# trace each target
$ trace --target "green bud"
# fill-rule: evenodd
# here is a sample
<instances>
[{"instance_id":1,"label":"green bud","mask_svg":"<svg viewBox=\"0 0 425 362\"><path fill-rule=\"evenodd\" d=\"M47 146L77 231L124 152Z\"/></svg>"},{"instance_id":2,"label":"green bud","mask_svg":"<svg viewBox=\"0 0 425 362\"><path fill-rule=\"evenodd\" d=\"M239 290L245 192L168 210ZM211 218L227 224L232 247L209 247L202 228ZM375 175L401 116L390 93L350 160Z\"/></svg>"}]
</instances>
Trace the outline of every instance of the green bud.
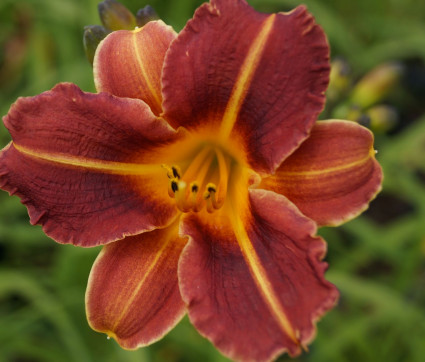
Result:
<instances>
[{"instance_id":1,"label":"green bud","mask_svg":"<svg viewBox=\"0 0 425 362\"><path fill-rule=\"evenodd\" d=\"M366 113L370 120L370 127L373 131L378 132L382 132L382 133L390 131L397 123L398 119L398 114L394 108L386 105L379 105L369 108Z\"/></svg>"},{"instance_id":2,"label":"green bud","mask_svg":"<svg viewBox=\"0 0 425 362\"><path fill-rule=\"evenodd\" d=\"M352 106L348 103L346 102L342 102L344 103L340 103L333 108L331 114L331 118L336 119L347 119L348 117L348 115L351 111Z\"/></svg>"},{"instance_id":3,"label":"green bud","mask_svg":"<svg viewBox=\"0 0 425 362\"><path fill-rule=\"evenodd\" d=\"M345 103L338 106L332 113L332 118L349 120L360 124L371 129L375 132L384 133L390 131L396 124L398 120L398 115L394 108L386 105L377 105L372 107L365 111L358 106Z\"/></svg>"},{"instance_id":4,"label":"green bud","mask_svg":"<svg viewBox=\"0 0 425 362\"><path fill-rule=\"evenodd\" d=\"M349 108L347 114L345 118L348 120L354 121L358 123L362 123L364 126L366 122L364 115L364 113L357 107L353 106Z\"/></svg>"},{"instance_id":5,"label":"green bud","mask_svg":"<svg viewBox=\"0 0 425 362\"><path fill-rule=\"evenodd\" d=\"M109 32L102 26L98 25L92 25L88 26L85 26L84 29L83 42L86 56L90 63L93 64L94 55L98 45L100 41L104 39Z\"/></svg>"},{"instance_id":6,"label":"green bud","mask_svg":"<svg viewBox=\"0 0 425 362\"><path fill-rule=\"evenodd\" d=\"M135 29L136 25L136 18L125 6L118 2L114 0L106 0L98 4L98 10L101 21L105 28L109 30L114 31L123 29L127 30L131 30Z\"/></svg>"},{"instance_id":7,"label":"green bud","mask_svg":"<svg viewBox=\"0 0 425 362\"><path fill-rule=\"evenodd\" d=\"M347 62L341 58L337 58L331 62L330 80L329 85L327 91L327 99L332 102L338 100L347 90L351 82L350 73L350 68Z\"/></svg>"},{"instance_id":8,"label":"green bud","mask_svg":"<svg viewBox=\"0 0 425 362\"><path fill-rule=\"evenodd\" d=\"M349 120L354 122L361 123L361 124L369 127L368 118L362 110L358 106L352 105L348 103L342 103L337 106L333 111L331 117L335 119L342 119Z\"/></svg>"},{"instance_id":9,"label":"green bud","mask_svg":"<svg viewBox=\"0 0 425 362\"><path fill-rule=\"evenodd\" d=\"M367 74L357 83L352 92L350 99L352 103L357 105L363 109L367 108L380 101L386 97L394 88L398 84L403 72L403 69L401 65L393 63L388 63L386 64L382 64L375 68Z\"/></svg>"},{"instance_id":10,"label":"green bud","mask_svg":"<svg viewBox=\"0 0 425 362\"><path fill-rule=\"evenodd\" d=\"M147 23L154 20L158 20L159 18L157 14L153 8L149 5L148 5L143 8L142 8L137 11L136 18L137 26L140 27L144 26Z\"/></svg>"}]
</instances>

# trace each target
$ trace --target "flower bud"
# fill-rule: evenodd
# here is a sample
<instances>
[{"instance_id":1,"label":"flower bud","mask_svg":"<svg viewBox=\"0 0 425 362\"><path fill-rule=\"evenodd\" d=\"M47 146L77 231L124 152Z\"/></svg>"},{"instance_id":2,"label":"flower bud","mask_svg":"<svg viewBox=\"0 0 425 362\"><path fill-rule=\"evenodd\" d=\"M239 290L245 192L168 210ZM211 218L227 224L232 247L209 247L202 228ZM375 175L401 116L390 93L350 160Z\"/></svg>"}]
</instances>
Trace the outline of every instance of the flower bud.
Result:
<instances>
[{"instance_id":1,"label":"flower bud","mask_svg":"<svg viewBox=\"0 0 425 362\"><path fill-rule=\"evenodd\" d=\"M394 88L398 83L401 77L403 70L401 65L394 63L389 63L383 64L375 68L363 77L356 85L351 94L350 101L354 104L362 108L362 109L367 108L385 98Z\"/></svg>"},{"instance_id":2,"label":"flower bud","mask_svg":"<svg viewBox=\"0 0 425 362\"><path fill-rule=\"evenodd\" d=\"M362 111L362 110L355 106L352 106L348 108L347 113L345 117L348 120L354 121L363 125L367 126L368 124L368 122Z\"/></svg>"},{"instance_id":3,"label":"flower bud","mask_svg":"<svg viewBox=\"0 0 425 362\"><path fill-rule=\"evenodd\" d=\"M361 114L359 107L355 106L353 106L346 102L344 102L339 104L333 109L331 114L331 118L336 119L345 119L355 121L357 117Z\"/></svg>"},{"instance_id":4,"label":"flower bud","mask_svg":"<svg viewBox=\"0 0 425 362\"><path fill-rule=\"evenodd\" d=\"M345 60L340 58L337 58L331 62L330 80L329 85L327 91L327 96L328 100L332 102L338 100L347 90L350 84L350 68L348 64Z\"/></svg>"},{"instance_id":5,"label":"flower bud","mask_svg":"<svg viewBox=\"0 0 425 362\"><path fill-rule=\"evenodd\" d=\"M136 16L137 27L141 27L143 26L150 21L156 20L160 19L155 11L150 5L146 5L145 7L138 10Z\"/></svg>"},{"instance_id":6,"label":"flower bud","mask_svg":"<svg viewBox=\"0 0 425 362\"><path fill-rule=\"evenodd\" d=\"M398 115L396 111L393 107L385 105L379 105L372 107L366 111L366 113L370 120L370 127L373 131L378 132L387 132L393 128L396 124L398 120Z\"/></svg>"},{"instance_id":7,"label":"flower bud","mask_svg":"<svg viewBox=\"0 0 425 362\"><path fill-rule=\"evenodd\" d=\"M90 63L93 64L94 55L98 45L100 41L104 39L109 32L102 26L97 25L84 26L84 31L83 42L86 56Z\"/></svg>"},{"instance_id":8,"label":"flower bud","mask_svg":"<svg viewBox=\"0 0 425 362\"><path fill-rule=\"evenodd\" d=\"M370 122L369 118L358 106L347 103L342 103L335 108L332 113L332 118L337 119L344 119L359 123L364 126L368 127L370 126Z\"/></svg>"},{"instance_id":9,"label":"flower bud","mask_svg":"<svg viewBox=\"0 0 425 362\"><path fill-rule=\"evenodd\" d=\"M112 31L121 30L121 29L130 30L134 29L137 25L135 16L122 4L114 0L106 0L98 4L98 10L101 21L105 28Z\"/></svg>"}]
</instances>

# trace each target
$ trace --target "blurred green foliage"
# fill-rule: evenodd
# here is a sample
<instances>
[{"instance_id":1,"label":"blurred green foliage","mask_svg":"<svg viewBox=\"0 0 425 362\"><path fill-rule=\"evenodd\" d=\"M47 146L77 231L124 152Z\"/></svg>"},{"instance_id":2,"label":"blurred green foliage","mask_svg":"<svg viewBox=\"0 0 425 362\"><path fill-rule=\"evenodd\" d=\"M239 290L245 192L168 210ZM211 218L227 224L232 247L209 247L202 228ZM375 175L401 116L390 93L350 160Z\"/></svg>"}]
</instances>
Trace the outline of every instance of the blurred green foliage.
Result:
<instances>
[{"instance_id":1,"label":"blurred green foliage","mask_svg":"<svg viewBox=\"0 0 425 362\"><path fill-rule=\"evenodd\" d=\"M319 323L318 335L309 352L299 357L298 361L333 362L355 361L422 362L425 355L425 56L425 2L414 0L363 0L351 1L329 0L305 0L306 4L327 33L332 51L332 57L342 56L351 67L350 80L352 84L373 68L384 62L396 61L403 65L405 71L402 80L382 102L396 108L399 122L390 130L376 134L377 157L383 166L385 175L384 189L365 214L339 228L325 228L319 231L329 243L328 260L330 267L327 276L341 291L340 304ZM87 325L84 308L84 292L91 265L99 249L83 249L56 244L43 234L40 227L30 227L26 210L16 197L9 198L6 193L0 192L0 361L220 361L226 360L185 320L163 340L147 348L131 352L122 350L115 342L91 330ZM100 23L97 13L97 0L2 0L0 4L0 112L3 116L17 97L33 95L49 89L58 82L69 81L78 84L83 90L94 91L92 70L85 57L82 44L83 26ZM149 2L163 20L180 30L201 2L197 0L153 0ZM258 10L269 12L289 10L300 3L295 0L250 0L251 4ZM143 0L122 0L132 12L148 4ZM6 145L10 138L4 127L0 127L0 146ZM333 108L328 106L325 115L333 116ZM283 356L278 360L287 361L289 357Z\"/></svg>"}]
</instances>

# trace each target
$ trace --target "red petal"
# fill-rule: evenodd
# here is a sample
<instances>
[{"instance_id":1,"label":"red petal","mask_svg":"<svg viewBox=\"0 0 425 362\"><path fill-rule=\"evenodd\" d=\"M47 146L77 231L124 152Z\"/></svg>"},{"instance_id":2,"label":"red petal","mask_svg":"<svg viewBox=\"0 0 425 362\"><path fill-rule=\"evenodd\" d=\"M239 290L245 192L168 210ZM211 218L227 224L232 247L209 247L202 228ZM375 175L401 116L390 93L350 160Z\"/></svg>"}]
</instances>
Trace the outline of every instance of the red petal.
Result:
<instances>
[{"instance_id":1,"label":"red petal","mask_svg":"<svg viewBox=\"0 0 425 362\"><path fill-rule=\"evenodd\" d=\"M324 103L324 94L328 81L329 66L328 61L329 51L324 33L304 7L298 7L292 12L269 15L256 12L243 1L212 0L210 4L201 6L170 47L165 60L163 74L163 102L164 116L174 127L183 126L189 129L208 128L225 139L238 135L246 148L251 166L258 171L270 172L274 170L289 153L293 151L307 135Z\"/></svg>"},{"instance_id":2,"label":"red petal","mask_svg":"<svg viewBox=\"0 0 425 362\"><path fill-rule=\"evenodd\" d=\"M353 122L335 120L319 122L315 125L309 138L286 160L282 164L274 176L264 179L259 187L271 190L284 195L294 202L303 213L314 220L320 225L338 225L356 216L367 208L369 203L381 189L382 177L382 170L375 158L375 152L373 148L373 133Z\"/></svg>"},{"instance_id":3,"label":"red petal","mask_svg":"<svg viewBox=\"0 0 425 362\"><path fill-rule=\"evenodd\" d=\"M19 196L27 207L33 224L42 224L46 233L59 242L87 246L102 244L168 224L175 215L176 209L167 192L168 180L158 158L163 157L168 145L180 136L163 121L156 118L142 101L133 99L120 99L107 94L90 94L81 92L74 84L60 84L52 90L35 97L19 99L3 120L12 135L13 143L4 149L0 156L0 187Z\"/></svg>"},{"instance_id":4,"label":"red petal","mask_svg":"<svg viewBox=\"0 0 425 362\"><path fill-rule=\"evenodd\" d=\"M337 289L323 278L326 264L320 261L325 253L326 245L320 238L311 236L315 233L315 223L305 217L284 197L268 191L256 190L250 192L251 214L234 216L231 224L223 217L202 218L197 215L184 216L181 232L191 238L183 252L179 265L179 283L183 299L187 304L190 319L200 333L210 339L221 352L232 359L261 361L273 359L285 350L292 355L299 354L302 346L311 341L315 331L314 323L323 313L334 305L338 295Z\"/></svg>"},{"instance_id":5,"label":"red petal","mask_svg":"<svg viewBox=\"0 0 425 362\"><path fill-rule=\"evenodd\" d=\"M92 328L98 331L103 332L116 339L121 346L127 349L133 349L150 344L161 338L178 323L185 313L185 307L180 295L177 278L177 263L185 241L178 237L178 228L176 224L170 227L127 238L105 246L94 264L90 276L86 296L86 308L88 320Z\"/></svg>"},{"instance_id":6,"label":"red petal","mask_svg":"<svg viewBox=\"0 0 425 362\"><path fill-rule=\"evenodd\" d=\"M98 91L105 91L121 97L139 98L146 102L156 115L160 115L162 101L160 80L165 54L171 42L176 36L174 30L160 21L151 21L141 28L131 31L117 31L112 33L100 43L95 55L94 66L95 83Z\"/></svg>"}]
</instances>

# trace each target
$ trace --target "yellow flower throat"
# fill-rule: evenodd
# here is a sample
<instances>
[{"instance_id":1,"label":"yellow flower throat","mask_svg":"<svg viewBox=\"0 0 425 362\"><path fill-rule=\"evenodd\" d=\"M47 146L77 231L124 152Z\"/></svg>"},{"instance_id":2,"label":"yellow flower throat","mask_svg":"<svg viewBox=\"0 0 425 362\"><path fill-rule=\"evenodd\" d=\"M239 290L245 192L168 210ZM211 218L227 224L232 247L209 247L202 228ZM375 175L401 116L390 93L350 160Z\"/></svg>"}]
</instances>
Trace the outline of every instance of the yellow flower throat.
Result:
<instances>
[{"instance_id":1,"label":"yellow flower throat","mask_svg":"<svg viewBox=\"0 0 425 362\"><path fill-rule=\"evenodd\" d=\"M171 166L163 165L166 170L169 181L168 193L170 197L175 198L177 207L183 212L199 212L205 207L208 212L212 213L213 211L221 208L225 202L232 165L235 163L234 159L225 152L218 146L204 145L188 160L183 161Z\"/></svg>"}]
</instances>

